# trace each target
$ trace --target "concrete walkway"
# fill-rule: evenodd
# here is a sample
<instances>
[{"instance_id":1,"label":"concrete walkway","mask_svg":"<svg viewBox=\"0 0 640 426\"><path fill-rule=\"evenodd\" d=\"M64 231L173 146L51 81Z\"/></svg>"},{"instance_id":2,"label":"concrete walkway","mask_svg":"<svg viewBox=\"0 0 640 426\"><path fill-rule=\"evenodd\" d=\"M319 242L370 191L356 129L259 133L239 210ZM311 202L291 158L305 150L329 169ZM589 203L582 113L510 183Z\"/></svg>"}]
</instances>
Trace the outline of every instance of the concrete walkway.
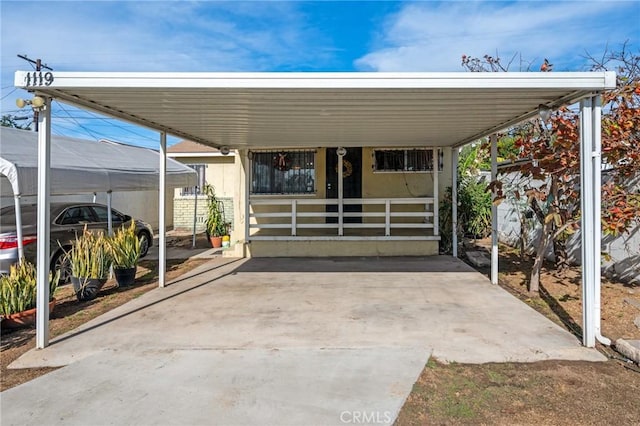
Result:
<instances>
[{"instance_id":1,"label":"concrete walkway","mask_svg":"<svg viewBox=\"0 0 640 426\"><path fill-rule=\"evenodd\" d=\"M421 258L275 259L213 259L163 289L158 289L112 311L55 340L49 348L24 354L12 367L67 366L45 376L2 393L2 424L124 424L182 425L219 424L336 425L352 423L391 424L430 355L445 361L474 363L558 359L601 361L605 358L596 351L581 347L576 339L460 261L447 257Z\"/></svg>"}]
</instances>

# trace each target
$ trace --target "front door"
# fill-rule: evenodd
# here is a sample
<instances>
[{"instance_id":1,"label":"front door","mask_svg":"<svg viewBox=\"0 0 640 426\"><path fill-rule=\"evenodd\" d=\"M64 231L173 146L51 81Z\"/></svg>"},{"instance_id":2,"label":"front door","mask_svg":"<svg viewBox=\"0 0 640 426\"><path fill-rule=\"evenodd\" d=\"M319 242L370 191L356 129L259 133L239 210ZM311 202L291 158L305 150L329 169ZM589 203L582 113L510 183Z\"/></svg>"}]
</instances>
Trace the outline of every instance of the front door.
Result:
<instances>
[{"instance_id":1,"label":"front door","mask_svg":"<svg viewBox=\"0 0 640 426\"><path fill-rule=\"evenodd\" d=\"M362 198L362 148L346 148L347 152L343 159L343 198ZM327 199L338 199L338 157L336 153L337 148L326 148L326 184L327 182L326 195ZM344 205L344 212L362 212L362 204L356 205ZM344 217L344 223L362 223L362 217ZM338 206L336 205L326 205L326 212L338 212ZM326 223L338 223L338 217L326 217Z\"/></svg>"}]
</instances>

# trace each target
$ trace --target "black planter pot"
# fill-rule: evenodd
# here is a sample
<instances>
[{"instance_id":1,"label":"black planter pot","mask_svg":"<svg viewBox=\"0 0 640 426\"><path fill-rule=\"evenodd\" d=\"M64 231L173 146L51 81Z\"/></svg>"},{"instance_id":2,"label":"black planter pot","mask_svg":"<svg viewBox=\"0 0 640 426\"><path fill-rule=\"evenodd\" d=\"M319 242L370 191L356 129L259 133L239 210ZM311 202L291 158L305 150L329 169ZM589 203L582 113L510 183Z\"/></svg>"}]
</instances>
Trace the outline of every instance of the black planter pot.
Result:
<instances>
[{"instance_id":1,"label":"black planter pot","mask_svg":"<svg viewBox=\"0 0 640 426\"><path fill-rule=\"evenodd\" d=\"M130 268L118 268L114 267L113 271L117 282L119 287L128 287L134 284L137 268L137 266Z\"/></svg>"},{"instance_id":2,"label":"black planter pot","mask_svg":"<svg viewBox=\"0 0 640 426\"><path fill-rule=\"evenodd\" d=\"M72 275L71 279L77 299L80 301L86 301L91 300L96 298L99 292L108 279L104 278L95 278L73 277Z\"/></svg>"}]
</instances>

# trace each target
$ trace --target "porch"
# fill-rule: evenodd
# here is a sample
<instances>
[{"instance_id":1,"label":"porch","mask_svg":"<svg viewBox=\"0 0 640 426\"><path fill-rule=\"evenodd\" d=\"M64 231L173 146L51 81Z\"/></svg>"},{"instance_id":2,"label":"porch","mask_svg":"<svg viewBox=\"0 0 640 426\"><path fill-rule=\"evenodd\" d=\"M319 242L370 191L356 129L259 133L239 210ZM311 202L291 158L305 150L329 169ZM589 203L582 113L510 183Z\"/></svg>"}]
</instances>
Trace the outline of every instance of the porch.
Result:
<instances>
[{"instance_id":1,"label":"porch","mask_svg":"<svg viewBox=\"0 0 640 426\"><path fill-rule=\"evenodd\" d=\"M250 215L248 237L249 246L247 254L253 257L298 256L393 256L407 255L416 256L438 254L439 242L437 203L433 197L411 198L378 198L318 199L290 198L249 199Z\"/></svg>"},{"instance_id":2,"label":"porch","mask_svg":"<svg viewBox=\"0 0 640 426\"><path fill-rule=\"evenodd\" d=\"M435 147L409 148L352 146L335 148L295 149L288 148L247 150L243 153L245 161L238 172L247 176L241 201L245 218L239 217L237 223L244 222L244 229L234 230L239 234L244 233L247 248L242 255L256 256L386 256L438 254L440 236L439 227L439 196L451 182L450 161L444 162L444 151L449 161L451 151Z\"/></svg>"}]
</instances>

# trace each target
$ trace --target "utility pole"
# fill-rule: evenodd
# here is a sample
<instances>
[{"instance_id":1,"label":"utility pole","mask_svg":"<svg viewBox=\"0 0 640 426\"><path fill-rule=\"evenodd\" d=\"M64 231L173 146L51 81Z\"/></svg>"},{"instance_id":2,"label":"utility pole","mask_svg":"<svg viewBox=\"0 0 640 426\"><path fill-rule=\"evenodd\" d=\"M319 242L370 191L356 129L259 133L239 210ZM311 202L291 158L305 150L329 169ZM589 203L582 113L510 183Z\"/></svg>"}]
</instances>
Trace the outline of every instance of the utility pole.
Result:
<instances>
[{"instance_id":1,"label":"utility pole","mask_svg":"<svg viewBox=\"0 0 640 426\"><path fill-rule=\"evenodd\" d=\"M48 70L53 71L53 69L47 65L42 63L40 58L33 60L29 58L25 55L16 55L21 59L25 60L35 66L35 71L41 71L43 68ZM33 118L35 132L38 132L38 125L39 111L34 110L34 120Z\"/></svg>"}]
</instances>

